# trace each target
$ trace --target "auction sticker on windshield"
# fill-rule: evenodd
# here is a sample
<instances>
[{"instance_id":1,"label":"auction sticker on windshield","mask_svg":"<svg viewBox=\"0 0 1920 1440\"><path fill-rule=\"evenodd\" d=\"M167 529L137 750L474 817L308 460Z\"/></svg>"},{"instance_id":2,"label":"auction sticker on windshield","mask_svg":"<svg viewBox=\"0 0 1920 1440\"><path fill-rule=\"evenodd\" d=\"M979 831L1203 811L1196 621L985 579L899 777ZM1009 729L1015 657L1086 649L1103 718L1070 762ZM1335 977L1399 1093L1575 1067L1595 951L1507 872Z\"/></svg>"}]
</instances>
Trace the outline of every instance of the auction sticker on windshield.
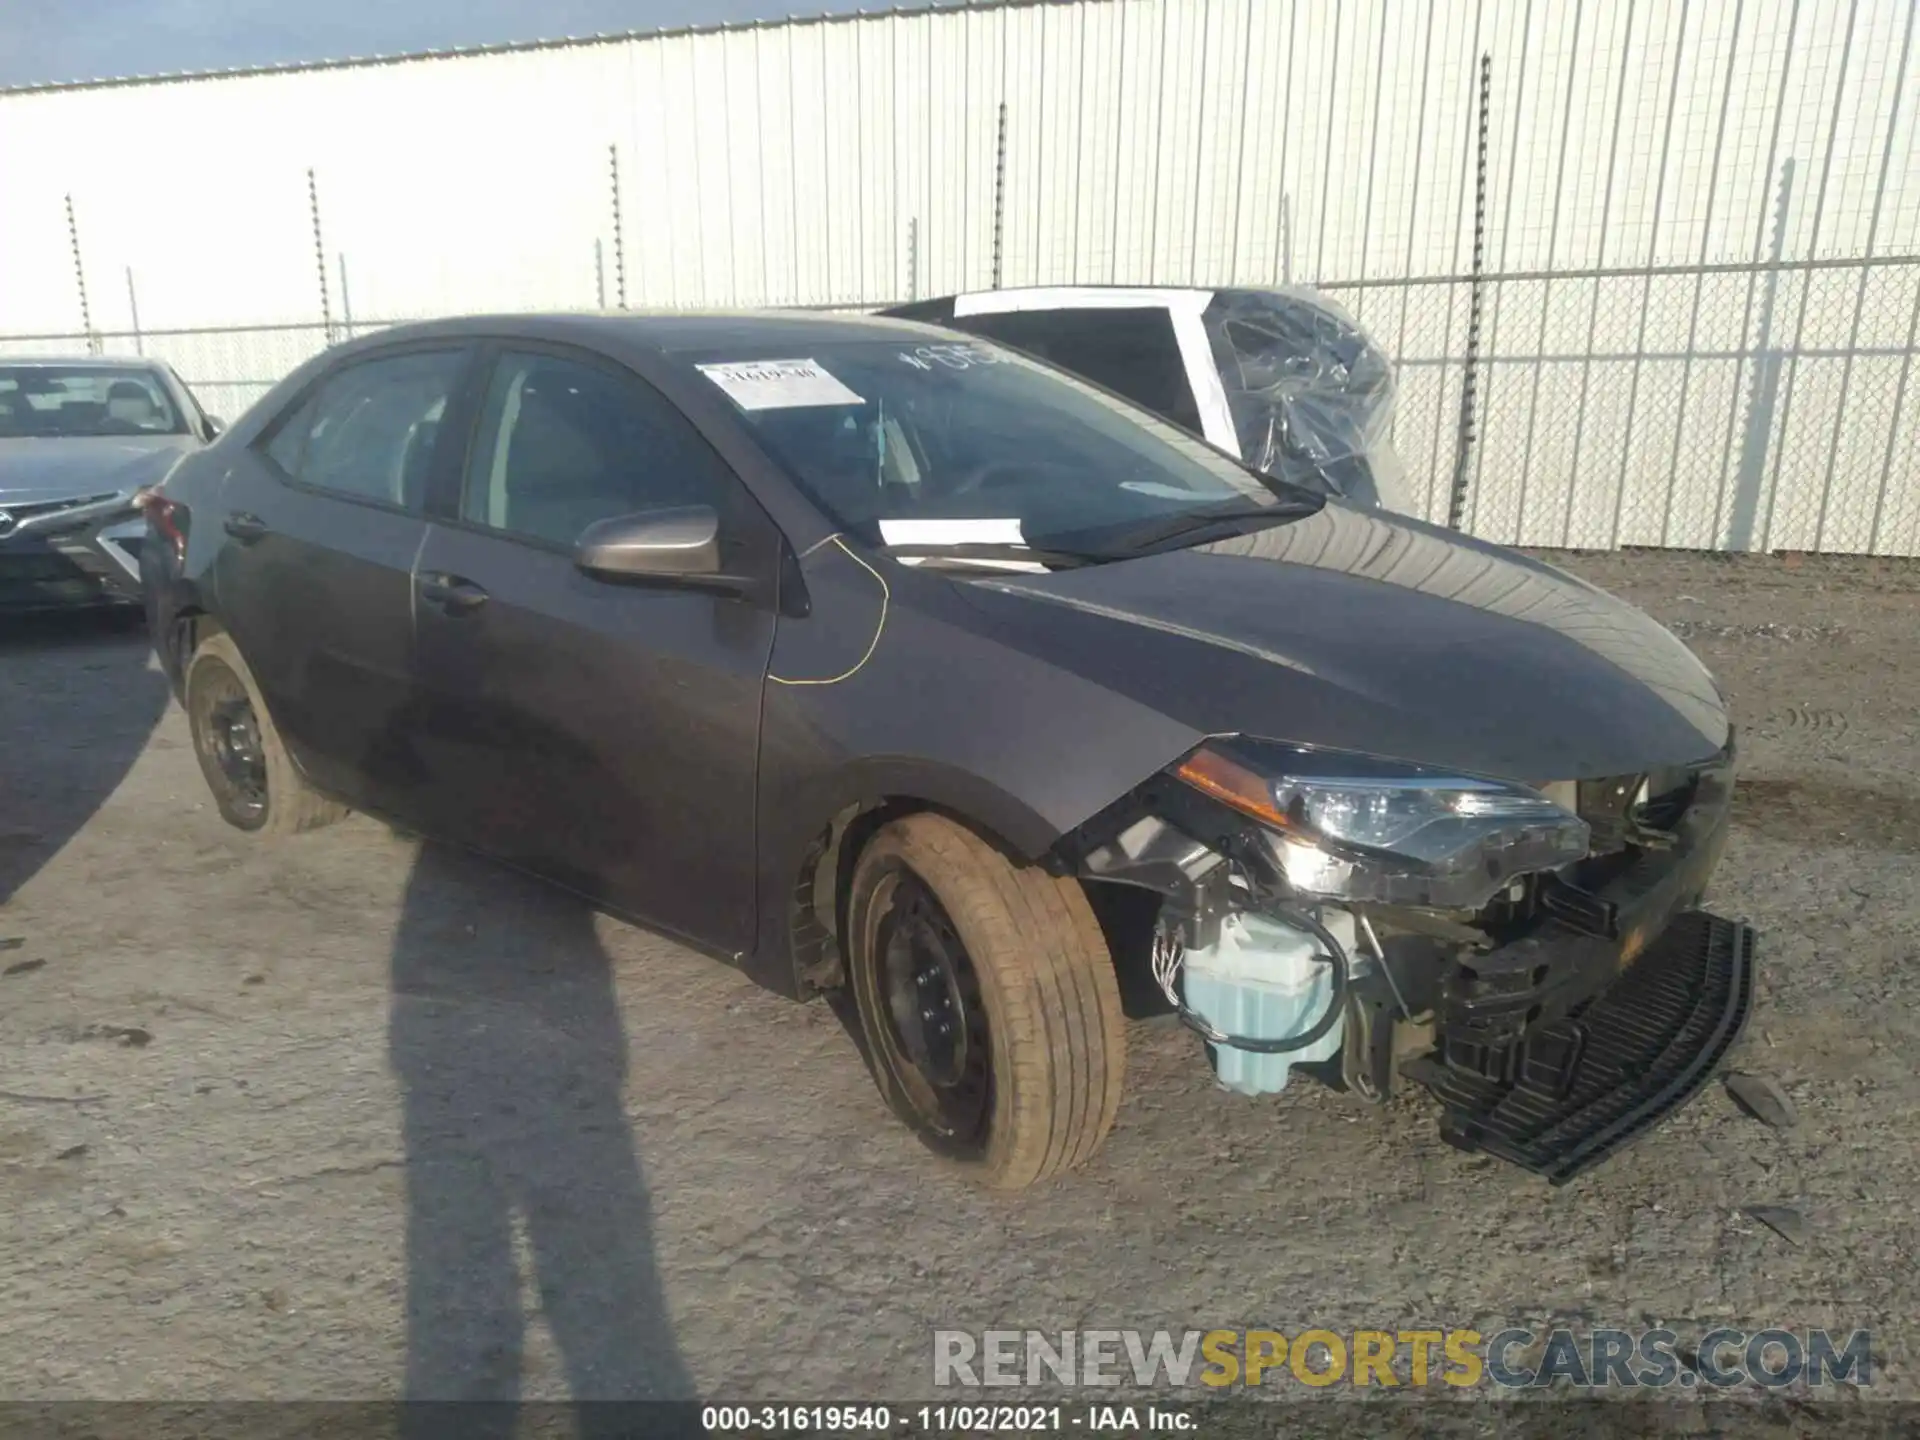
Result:
<instances>
[{"instance_id":1,"label":"auction sticker on windshield","mask_svg":"<svg viewBox=\"0 0 1920 1440\"><path fill-rule=\"evenodd\" d=\"M864 404L863 399L813 359L782 359L772 360L702 364L696 367L743 411Z\"/></svg>"}]
</instances>

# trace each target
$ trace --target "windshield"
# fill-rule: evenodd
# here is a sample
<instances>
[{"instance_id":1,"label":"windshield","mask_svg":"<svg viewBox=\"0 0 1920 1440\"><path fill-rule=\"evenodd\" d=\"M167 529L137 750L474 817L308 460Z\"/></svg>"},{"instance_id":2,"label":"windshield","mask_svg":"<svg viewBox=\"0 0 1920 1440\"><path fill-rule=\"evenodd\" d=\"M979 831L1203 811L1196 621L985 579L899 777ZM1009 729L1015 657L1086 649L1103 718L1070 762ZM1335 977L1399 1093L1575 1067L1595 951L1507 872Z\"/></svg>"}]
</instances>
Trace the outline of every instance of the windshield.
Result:
<instances>
[{"instance_id":1,"label":"windshield","mask_svg":"<svg viewBox=\"0 0 1920 1440\"><path fill-rule=\"evenodd\" d=\"M1273 522L1317 506L1317 498L1284 482L1260 477L1165 422L989 342L925 343L910 334L895 342L866 340L808 345L802 355L783 349L691 356L701 373L727 395L767 448L836 525L872 543L983 542L1096 553L1148 532L1161 536L1185 530L1180 518L1258 511Z\"/></svg>"},{"instance_id":2,"label":"windshield","mask_svg":"<svg viewBox=\"0 0 1920 1440\"><path fill-rule=\"evenodd\" d=\"M144 366L0 366L0 438L74 438L188 433L185 421L157 372Z\"/></svg>"}]
</instances>

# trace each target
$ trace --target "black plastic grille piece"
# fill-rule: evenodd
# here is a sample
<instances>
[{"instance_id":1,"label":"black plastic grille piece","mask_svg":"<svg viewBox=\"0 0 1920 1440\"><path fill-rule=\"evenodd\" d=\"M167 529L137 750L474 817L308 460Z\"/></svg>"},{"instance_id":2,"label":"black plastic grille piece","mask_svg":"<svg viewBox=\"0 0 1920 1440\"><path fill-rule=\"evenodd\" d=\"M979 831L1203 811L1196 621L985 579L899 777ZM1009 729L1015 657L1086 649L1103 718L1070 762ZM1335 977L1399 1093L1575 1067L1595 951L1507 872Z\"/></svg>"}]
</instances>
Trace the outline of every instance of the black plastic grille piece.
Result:
<instances>
[{"instance_id":1,"label":"black plastic grille piece","mask_svg":"<svg viewBox=\"0 0 1920 1440\"><path fill-rule=\"evenodd\" d=\"M1426 1085L1446 1108L1440 1133L1450 1144L1502 1158L1561 1185L1592 1168L1690 1100L1702 1088L1743 1031L1752 1008L1755 938L1751 928L1698 911L1679 914L1633 966L1575 1016L1550 1022L1511 1047L1453 1046L1407 1063L1402 1072Z\"/></svg>"},{"instance_id":2,"label":"black plastic grille piece","mask_svg":"<svg viewBox=\"0 0 1920 1440\"><path fill-rule=\"evenodd\" d=\"M0 610L49 608L88 603L100 598L100 586L95 579L68 556L48 546L34 545L0 552Z\"/></svg>"}]
</instances>

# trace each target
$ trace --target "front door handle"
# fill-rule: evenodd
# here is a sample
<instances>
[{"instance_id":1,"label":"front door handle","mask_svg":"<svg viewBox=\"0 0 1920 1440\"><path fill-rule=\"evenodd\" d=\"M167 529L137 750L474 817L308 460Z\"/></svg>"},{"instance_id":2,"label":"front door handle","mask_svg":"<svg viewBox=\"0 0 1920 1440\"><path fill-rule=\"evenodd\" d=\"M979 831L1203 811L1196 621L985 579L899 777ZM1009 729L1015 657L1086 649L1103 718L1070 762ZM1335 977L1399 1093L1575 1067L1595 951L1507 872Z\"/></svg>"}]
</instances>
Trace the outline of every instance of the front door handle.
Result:
<instances>
[{"instance_id":1,"label":"front door handle","mask_svg":"<svg viewBox=\"0 0 1920 1440\"><path fill-rule=\"evenodd\" d=\"M230 536L245 543L251 543L260 539L269 533L270 528L264 520L252 513L236 511L229 514L224 523L224 530Z\"/></svg>"},{"instance_id":2,"label":"front door handle","mask_svg":"<svg viewBox=\"0 0 1920 1440\"><path fill-rule=\"evenodd\" d=\"M421 598L440 607L448 613L454 615L467 613L484 604L490 596L484 588L462 577L438 572L428 572L419 577L417 587Z\"/></svg>"}]
</instances>

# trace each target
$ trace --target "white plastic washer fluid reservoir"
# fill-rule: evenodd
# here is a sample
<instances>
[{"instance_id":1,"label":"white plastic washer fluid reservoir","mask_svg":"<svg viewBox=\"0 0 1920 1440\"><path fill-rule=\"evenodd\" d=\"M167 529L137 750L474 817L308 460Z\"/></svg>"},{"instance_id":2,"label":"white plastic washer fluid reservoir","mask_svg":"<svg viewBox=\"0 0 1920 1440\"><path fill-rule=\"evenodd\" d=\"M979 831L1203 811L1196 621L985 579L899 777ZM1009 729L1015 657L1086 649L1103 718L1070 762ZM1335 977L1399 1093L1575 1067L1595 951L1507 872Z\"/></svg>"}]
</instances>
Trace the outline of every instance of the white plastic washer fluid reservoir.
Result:
<instances>
[{"instance_id":1,"label":"white plastic washer fluid reservoir","mask_svg":"<svg viewBox=\"0 0 1920 1440\"><path fill-rule=\"evenodd\" d=\"M1182 983L1186 1005L1220 1033L1265 1040L1284 1040L1303 1033L1321 1020L1333 998L1333 966L1321 956L1324 944L1307 932L1255 913L1235 913L1223 919L1215 945L1186 951L1183 962ZM1248 1095L1279 1092L1285 1088L1292 1065L1329 1059L1340 1052L1345 1021L1343 1015L1313 1044L1285 1053L1258 1053L1220 1044L1212 1047L1217 1080L1226 1088ZM1352 958L1356 939L1353 917L1344 911L1327 908L1320 921Z\"/></svg>"}]
</instances>

